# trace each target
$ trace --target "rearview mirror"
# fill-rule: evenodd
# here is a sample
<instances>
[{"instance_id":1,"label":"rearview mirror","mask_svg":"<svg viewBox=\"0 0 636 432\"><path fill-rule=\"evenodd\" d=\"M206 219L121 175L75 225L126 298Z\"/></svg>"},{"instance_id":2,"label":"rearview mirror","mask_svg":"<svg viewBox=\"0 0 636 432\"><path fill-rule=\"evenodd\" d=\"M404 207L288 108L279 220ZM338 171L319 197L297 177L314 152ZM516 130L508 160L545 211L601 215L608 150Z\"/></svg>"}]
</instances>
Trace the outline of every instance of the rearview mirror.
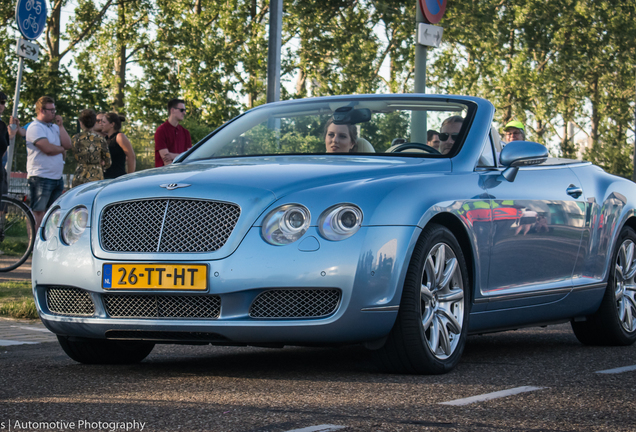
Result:
<instances>
[{"instance_id":1,"label":"rearview mirror","mask_svg":"<svg viewBox=\"0 0 636 432\"><path fill-rule=\"evenodd\" d=\"M362 108L364 109L355 109L352 107L349 106L336 109L333 115L333 123L338 125L345 124L356 124L371 121L371 113L370 109Z\"/></svg>"}]
</instances>

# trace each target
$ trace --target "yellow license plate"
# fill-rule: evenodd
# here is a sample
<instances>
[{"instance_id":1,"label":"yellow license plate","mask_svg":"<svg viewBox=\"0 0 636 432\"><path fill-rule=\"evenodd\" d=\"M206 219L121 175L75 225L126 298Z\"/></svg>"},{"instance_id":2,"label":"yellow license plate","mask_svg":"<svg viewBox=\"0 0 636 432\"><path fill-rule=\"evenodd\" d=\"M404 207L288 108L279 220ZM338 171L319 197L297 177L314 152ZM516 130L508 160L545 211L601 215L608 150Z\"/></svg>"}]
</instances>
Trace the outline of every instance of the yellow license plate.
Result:
<instances>
[{"instance_id":1,"label":"yellow license plate","mask_svg":"<svg viewBox=\"0 0 636 432\"><path fill-rule=\"evenodd\" d=\"M112 263L103 265L103 289L155 289L178 290L197 290L202 291L207 289L207 264L173 264L135 263Z\"/></svg>"}]
</instances>

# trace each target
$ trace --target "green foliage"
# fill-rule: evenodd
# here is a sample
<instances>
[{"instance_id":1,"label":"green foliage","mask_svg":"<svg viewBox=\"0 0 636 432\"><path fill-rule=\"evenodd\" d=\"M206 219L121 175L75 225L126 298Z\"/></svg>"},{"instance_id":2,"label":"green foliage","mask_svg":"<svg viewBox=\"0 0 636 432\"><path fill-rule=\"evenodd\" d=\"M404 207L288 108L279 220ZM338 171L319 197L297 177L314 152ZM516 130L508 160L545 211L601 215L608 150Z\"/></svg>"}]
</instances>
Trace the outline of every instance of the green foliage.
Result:
<instances>
[{"instance_id":1,"label":"green foliage","mask_svg":"<svg viewBox=\"0 0 636 432\"><path fill-rule=\"evenodd\" d=\"M184 126L190 130L194 143L244 110L266 102L269 0L133 0L122 2L114 0L63 0L53 3L39 61L26 60L19 113L23 124L33 118L33 103L44 94L54 97L68 131L74 134L77 115L84 108L125 113L128 121L124 130L134 144L139 169L154 166L154 129L166 119L166 102L175 97L185 98L188 114ZM500 126L513 118L525 122L528 139L547 144L559 143L553 153L573 158L577 150L567 124L577 124L575 132L586 134L594 144L584 157L600 162L608 170L628 177L633 168L628 156L633 149L634 63L636 59L636 0L507 0L453 0L441 24L445 28L442 48L428 50L428 86L441 93L468 94L492 100ZM413 0L289 0L284 2L281 99L335 94L389 92L411 92L414 77L415 9ZM0 1L0 57L4 66L0 89L13 95L18 63L14 54L16 27L13 18L16 0ZM402 119L387 119L384 126L363 125L362 134L380 150L389 145L392 138L408 134ZM307 136L319 136L313 131L282 131L271 143L301 148ZM16 152L16 167L24 171L24 147ZM75 169L71 157L64 168L67 174Z\"/></svg>"}]
</instances>

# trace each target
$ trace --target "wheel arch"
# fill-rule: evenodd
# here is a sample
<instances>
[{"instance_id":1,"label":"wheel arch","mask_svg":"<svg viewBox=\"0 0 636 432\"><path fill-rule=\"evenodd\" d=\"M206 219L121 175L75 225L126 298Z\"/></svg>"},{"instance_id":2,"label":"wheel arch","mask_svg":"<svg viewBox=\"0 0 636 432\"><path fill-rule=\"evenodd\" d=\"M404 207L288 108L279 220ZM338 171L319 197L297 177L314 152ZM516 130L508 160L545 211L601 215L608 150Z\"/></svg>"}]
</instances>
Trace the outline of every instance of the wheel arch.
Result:
<instances>
[{"instance_id":1,"label":"wheel arch","mask_svg":"<svg viewBox=\"0 0 636 432\"><path fill-rule=\"evenodd\" d=\"M458 217L450 213L443 212L436 215L429 220L426 225L437 224L445 227L450 230L457 240L460 246L465 259L468 270L469 284L471 288L470 293L470 302L474 299L475 282L477 279L475 272L476 266L472 240L471 242L467 229Z\"/></svg>"}]
</instances>

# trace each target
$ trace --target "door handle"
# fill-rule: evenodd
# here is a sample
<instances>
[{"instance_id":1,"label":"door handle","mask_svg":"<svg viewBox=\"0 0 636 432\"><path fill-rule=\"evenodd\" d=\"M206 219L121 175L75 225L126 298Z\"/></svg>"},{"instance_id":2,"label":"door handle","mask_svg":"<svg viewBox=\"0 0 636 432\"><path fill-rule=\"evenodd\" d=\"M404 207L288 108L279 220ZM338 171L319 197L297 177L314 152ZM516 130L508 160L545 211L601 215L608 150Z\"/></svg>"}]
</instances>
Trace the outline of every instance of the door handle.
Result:
<instances>
[{"instance_id":1,"label":"door handle","mask_svg":"<svg viewBox=\"0 0 636 432\"><path fill-rule=\"evenodd\" d=\"M566 193L576 199L580 197L583 193L583 191L581 187L576 186L572 184L571 183L567 189L566 188Z\"/></svg>"}]
</instances>

